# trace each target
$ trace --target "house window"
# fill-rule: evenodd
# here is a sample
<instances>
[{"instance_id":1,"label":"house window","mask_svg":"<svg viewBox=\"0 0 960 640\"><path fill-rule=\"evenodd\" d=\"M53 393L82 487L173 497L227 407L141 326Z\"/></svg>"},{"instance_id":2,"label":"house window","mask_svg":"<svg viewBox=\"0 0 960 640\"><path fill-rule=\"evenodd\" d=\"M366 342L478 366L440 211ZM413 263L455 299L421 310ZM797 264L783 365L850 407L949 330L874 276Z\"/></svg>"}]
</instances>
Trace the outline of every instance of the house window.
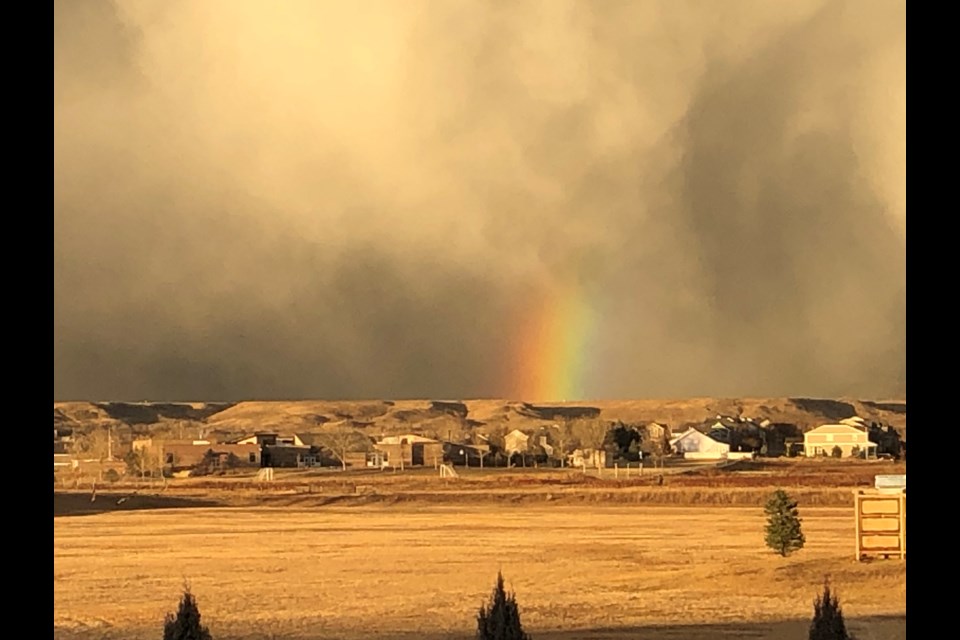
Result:
<instances>
[{"instance_id":1,"label":"house window","mask_svg":"<svg viewBox=\"0 0 960 640\"><path fill-rule=\"evenodd\" d=\"M174 462L174 455L171 453L167 453L165 457L166 464L173 464Z\"/></svg>"},{"instance_id":2,"label":"house window","mask_svg":"<svg viewBox=\"0 0 960 640\"><path fill-rule=\"evenodd\" d=\"M252 452L249 455L249 462L254 464L257 460L256 457L257 459L256 453Z\"/></svg>"}]
</instances>

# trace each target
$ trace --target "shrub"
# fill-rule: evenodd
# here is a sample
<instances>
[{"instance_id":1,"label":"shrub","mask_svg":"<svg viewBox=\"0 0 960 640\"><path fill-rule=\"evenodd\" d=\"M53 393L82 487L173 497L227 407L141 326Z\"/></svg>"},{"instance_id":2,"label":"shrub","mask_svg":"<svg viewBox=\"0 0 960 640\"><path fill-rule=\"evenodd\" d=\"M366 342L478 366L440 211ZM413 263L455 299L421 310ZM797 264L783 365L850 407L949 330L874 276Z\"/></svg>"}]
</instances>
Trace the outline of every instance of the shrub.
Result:
<instances>
[{"instance_id":1,"label":"shrub","mask_svg":"<svg viewBox=\"0 0 960 640\"><path fill-rule=\"evenodd\" d=\"M490 598L489 602L481 607L477 617L478 629L477 640L530 640L529 636L523 631L514 594L505 592L502 574L498 572L497 581Z\"/></svg>"},{"instance_id":2,"label":"shrub","mask_svg":"<svg viewBox=\"0 0 960 640\"><path fill-rule=\"evenodd\" d=\"M809 631L809 640L852 640L846 630L843 614L837 598L831 591L828 583L825 583L823 594L817 597L814 602L814 614Z\"/></svg>"},{"instance_id":3,"label":"shrub","mask_svg":"<svg viewBox=\"0 0 960 640\"><path fill-rule=\"evenodd\" d=\"M835 447L832 450L832 456L835 458L841 458L843 453L841 447L837 446L833 446Z\"/></svg>"},{"instance_id":4,"label":"shrub","mask_svg":"<svg viewBox=\"0 0 960 640\"><path fill-rule=\"evenodd\" d=\"M190 591L189 585L185 585L183 594L176 614L167 614L164 623L164 631L163 640L213 640L207 628L201 625L200 620L201 616L194 597Z\"/></svg>"},{"instance_id":5,"label":"shrub","mask_svg":"<svg viewBox=\"0 0 960 640\"><path fill-rule=\"evenodd\" d=\"M802 548L805 543L805 537L801 529L801 520L798 513L796 501L792 500L784 490L778 489L770 497L765 506L765 513L767 517L766 534L765 539L767 546L784 557Z\"/></svg>"},{"instance_id":6,"label":"shrub","mask_svg":"<svg viewBox=\"0 0 960 640\"><path fill-rule=\"evenodd\" d=\"M121 476L117 470L113 468L109 468L104 474L104 479L111 483L115 483L119 481Z\"/></svg>"}]
</instances>

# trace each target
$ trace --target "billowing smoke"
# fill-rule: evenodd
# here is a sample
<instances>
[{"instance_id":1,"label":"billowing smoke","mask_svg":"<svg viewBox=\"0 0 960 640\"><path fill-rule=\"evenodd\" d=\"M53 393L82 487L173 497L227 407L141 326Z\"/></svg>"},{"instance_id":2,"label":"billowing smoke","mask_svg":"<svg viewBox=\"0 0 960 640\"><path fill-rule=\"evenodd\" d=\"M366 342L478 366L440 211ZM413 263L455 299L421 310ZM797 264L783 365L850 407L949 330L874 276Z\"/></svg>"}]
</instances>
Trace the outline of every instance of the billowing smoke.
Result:
<instances>
[{"instance_id":1,"label":"billowing smoke","mask_svg":"<svg viewBox=\"0 0 960 640\"><path fill-rule=\"evenodd\" d=\"M766 395L905 396L905 7L903 2L481 2L147 1L55 1L54 396L58 399L150 399L515 397L516 329L553 287L579 291L596 319L583 376L585 398Z\"/></svg>"}]
</instances>

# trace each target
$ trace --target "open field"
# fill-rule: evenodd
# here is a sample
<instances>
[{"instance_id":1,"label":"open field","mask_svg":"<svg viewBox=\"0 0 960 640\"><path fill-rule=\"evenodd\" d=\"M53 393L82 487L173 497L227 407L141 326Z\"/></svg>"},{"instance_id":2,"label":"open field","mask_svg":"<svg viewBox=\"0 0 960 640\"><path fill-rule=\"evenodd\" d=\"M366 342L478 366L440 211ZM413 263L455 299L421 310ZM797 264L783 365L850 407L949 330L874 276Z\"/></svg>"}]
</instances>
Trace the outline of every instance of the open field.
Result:
<instances>
[{"instance_id":1,"label":"open field","mask_svg":"<svg viewBox=\"0 0 960 640\"><path fill-rule=\"evenodd\" d=\"M441 478L434 468L412 468L402 472L369 470L343 472L338 469L277 469L275 482L258 484L254 479L255 470L239 471L220 476L169 479L165 484L135 481L98 484L100 498L91 503L91 479L86 479L75 491L68 475L53 497L55 514L145 509L166 506L296 506L304 508L336 505L445 504L470 505L489 504L574 505L581 504L762 505L773 488L783 487L807 506L853 506L853 489L873 486L876 474L906 474L906 463L797 458L744 461L718 467L715 462L695 463L672 461L664 470L627 471L610 469L582 472L570 469L459 469L460 478ZM131 496L120 505L114 504L121 496Z\"/></svg>"},{"instance_id":2,"label":"open field","mask_svg":"<svg viewBox=\"0 0 960 640\"><path fill-rule=\"evenodd\" d=\"M473 616L502 566L509 587L516 590L524 621L535 638L675 638L805 638L814 598L826 574L838 590L851 629L862 640L905 638L905 562L892 560L858 563L853 559L853 514L846 508L800 507L808 546L785 560L763 548L763 513L757 508L694 506L511 504L437 505L407 504L311 508L203 508L130 511L54 519L54 636L65 640L158 638L164 613L175 608L183 579L190 578L205 621L217 639L284 638L471 638L475 628Z\"/></svg>"}]
</instances>

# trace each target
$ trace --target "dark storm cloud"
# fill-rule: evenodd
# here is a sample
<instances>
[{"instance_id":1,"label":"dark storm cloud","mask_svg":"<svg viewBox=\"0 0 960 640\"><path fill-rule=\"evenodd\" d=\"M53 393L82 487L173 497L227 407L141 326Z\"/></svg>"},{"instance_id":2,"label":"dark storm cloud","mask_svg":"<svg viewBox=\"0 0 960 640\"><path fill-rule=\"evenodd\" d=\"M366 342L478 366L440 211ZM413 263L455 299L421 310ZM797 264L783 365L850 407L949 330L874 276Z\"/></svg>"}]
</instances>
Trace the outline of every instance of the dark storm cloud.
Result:
<instances>
[{"instance_id":1,"label":"dark storm cloud","mask_svg":"<svg viewBox=\"0 0 960 640\"><path fill-rule=\"evenodd\" d=\"M599 318L584 394L595 397L786 394L883 396L905 393L904 9L902 3L518 3L288 3L275 10L260 3L98 2L55 2L54 394L57 399L183 399L515 396L510 380L517 325L544 288L577 282Z\"/></svg>"}]
</instances>

